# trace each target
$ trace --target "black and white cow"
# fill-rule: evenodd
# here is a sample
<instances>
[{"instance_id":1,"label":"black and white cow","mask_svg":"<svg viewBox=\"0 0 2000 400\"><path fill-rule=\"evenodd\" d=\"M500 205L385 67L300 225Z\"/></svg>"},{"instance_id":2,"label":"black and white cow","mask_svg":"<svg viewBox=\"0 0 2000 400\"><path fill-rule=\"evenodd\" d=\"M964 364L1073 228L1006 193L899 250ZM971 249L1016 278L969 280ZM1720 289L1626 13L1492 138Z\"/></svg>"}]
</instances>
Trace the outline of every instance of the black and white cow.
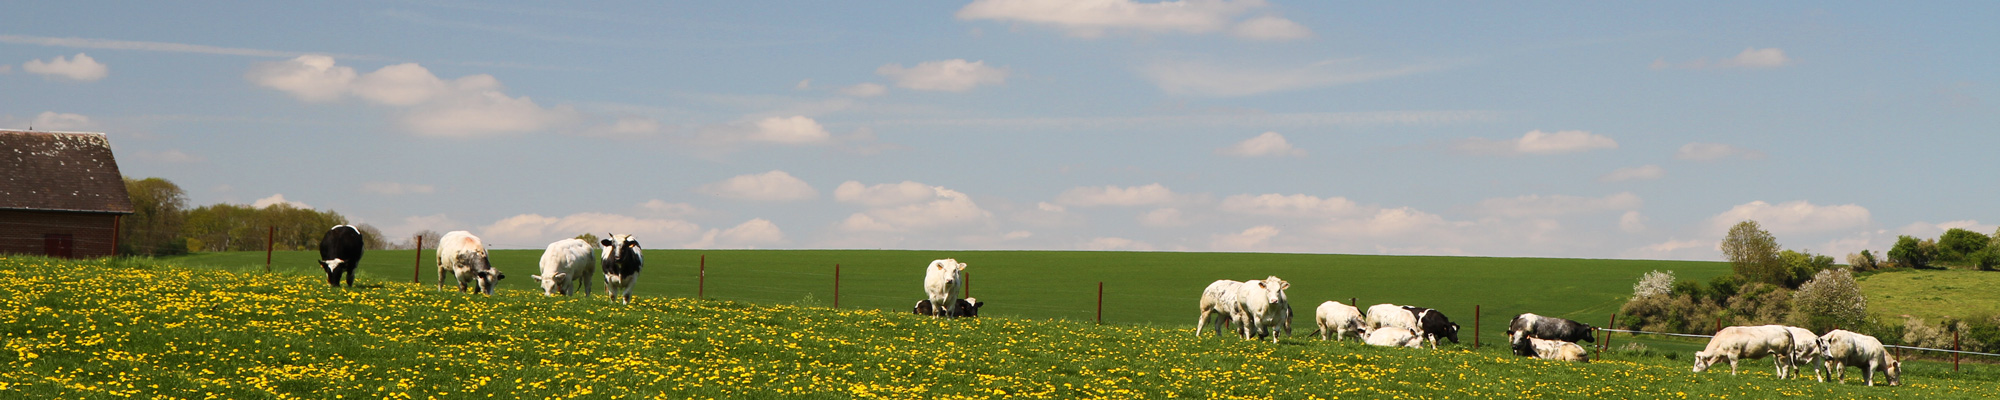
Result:
<instances>
[{"instance_id":1,"label":"black and white cow","mask_svg":"<svg viewBox=\"0 0 2000 400\"><path fill-rule=\"evenodd\" d=\"M332 287L341 287L340 280L344 274L347 288L351 288L353 283L353 274L363 254L364 247L362 234L355 227L347 225L339 225L332 228L324 234L320 246L320 264L327 275L327 280Z\"/></svg>"},{"instance_id":2,"label":"black and white cow","mask_svg":"<svg viewBox=\"0 0 2000 400\"><path fill-rule=\"evenodd\" d=\"M629 305L633 283L643 267L642 249L639 243L629 235L616 235L607 233L607 237L600 240L602 262L601 262L608 295L614 300L619 300Z\"/></svg>"},{"instance_id":3,"label":"black and white cow","mask_svg":"<svg viewBox=\"0 0 2000 400\"><path fill-rule=\"evenodd\" d=\"M976 317L980 308L984 305L984 301L979 301L975 298L953 299L954 306L951 309L951 314L946 317ZM918 301L913 308L913 313L917 315L928 316L932 316L936 315L936 309L929 299Z\"/></svg>"},{"instance_id":4,"label":"black and white cow","mask_svg":"<svg viewBox=\"0 0 2000 400\"><path fill-rule=\"evenodd\" d=\"M1531 313L1524 313L1513 319L1507 330L1515 354L1523 356L1536 356L1535 352L1523 337L1571 342L1594 342L1593 332L1595 328L1586 324L1567 319L1543 316Z\"/></svg>"},{"instance_id":5,"label":"black and white cow","mask_svg":"<svg viewBox=\"0 0 2000 400\"><path fill-rule=\"evenodd\" d=\"M1450 321L1445 315L1436 310L1426 308L1410 306L1402 306L1403 309L1412 313L1417 322L1419 336L1426 340L1433 349L1437 348L1437 339L1441 337L1449 340L1454 344L1459 343L1458 337L1459 325Z\"/></svg>"}]
</instances>

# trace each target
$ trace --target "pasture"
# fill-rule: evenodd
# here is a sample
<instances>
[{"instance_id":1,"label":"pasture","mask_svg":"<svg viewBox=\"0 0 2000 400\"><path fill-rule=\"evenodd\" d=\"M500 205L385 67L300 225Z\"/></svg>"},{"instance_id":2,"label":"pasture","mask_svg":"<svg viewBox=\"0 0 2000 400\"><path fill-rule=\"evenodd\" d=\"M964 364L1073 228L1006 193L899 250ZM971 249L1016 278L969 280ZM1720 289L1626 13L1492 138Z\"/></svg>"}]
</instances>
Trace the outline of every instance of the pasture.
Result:
<instances>
[{"instance_id":1,"label":"pasture","mask_svg":"<svg viewBox=\"0 0 2000 400\"><path fill-rule=\"evenodd\" d=\"M1514 358L1496 346L1478 351L1391 349L1290 338L1279 344L1190 336L1185 330L1141 325L1103 325L1064 319L993 318L935 321L897 311L838 309L647 296L625 307L581 298L551 299L521 289L491 297L436 291L429 285L377 281L353 291L326 288L320 276L244 273L131 260L72 261L10 256L0 259L0 330L8 349L0 354L0 390L35 398L520 398L1168 398L1744 398L1767 397L1860 398L1975 398L2000 390L1995 371L1979 366L1955 375L1927 366L1912 366L1900 388L1772 380L1768 363L1749 362L1742 377L1718 371L1691 374L1685 361L1627 353L1587 365Z\"/></svg>"},{"instance_id":2,"label":"pasture","mask_svg":"<svg viewBox=\"0 0 2000 400\"><path fill-rule=\"evenodd\" d=\"M1909 270L1875 274L1859 277L1856 282L1868 296L1869 312L1874 315L1891 317L1903 315L1915 316L1936 323L1946 316L1965 318L2000 314L2000 291L1993 290L2000 287L2000 272L1961 270Z\"/></svg>"}]
</instances>

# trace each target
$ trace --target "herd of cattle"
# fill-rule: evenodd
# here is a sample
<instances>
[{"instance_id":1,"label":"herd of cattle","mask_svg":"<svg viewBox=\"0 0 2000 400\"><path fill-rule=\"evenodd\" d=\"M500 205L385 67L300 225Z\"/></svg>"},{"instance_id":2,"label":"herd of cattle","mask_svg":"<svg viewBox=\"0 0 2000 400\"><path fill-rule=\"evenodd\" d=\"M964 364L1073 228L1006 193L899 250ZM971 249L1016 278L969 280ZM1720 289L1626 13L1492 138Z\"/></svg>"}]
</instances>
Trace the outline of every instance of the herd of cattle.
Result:
<instances>
[{"instance_id":1,"label":"herd of cattle","mask_svg":"<svg viewBox=\"0 0 2000 400\"><path fill-rule=\"evenodd\" d=\"M1872 387L1876 370L1885 373L1889 385L1900 385L1900 364L1875 337L1843 330L1818 335L1797 326L1730 326L1716 333L1703 351L1695 353L1694 373L1726 360L1734 376L1739 360L1774 357L1779 379L1796 376L1799 365L1814 367L1815 378L1822 382L1836 371L1844 382L1847 366L1861 367L1864 380ZM1351 305L1326 300L1314 312L1319 339L1343 341L1351 334L1369 345L1436 349L1440 338L1457 344L1460 327L1437 309L1381 303L1368 308L1366 313ZM633 284L643 265L641 246L629 235L612 235L600 240L598 257L592 257L591 244L577 238L551 242L540 259L540 275L532 275L547 295L590 294L592 274L601 262L607 297L629 304ZM1260 280L1212 282L1201 294L1195 335L1199 336L1213 320L1218 337L1228 325L1235 325L1236 334L1249 341L1291 335L1292 308L1285 292L1291 284L1273 275ZM1513 318L1506 331L1513 354L1543 359L1588 362L1587 351L1577 342L1594 342L1594 327L1576 321L1527 313ZM486 244L467 231L453 231L442 236L437 248L438 288L444 290L447 275L454 277L461 292L469 289L490 295L504 275L490 264ZM958 298L968 264L952 259L938 259L927 265L923 288L927 298L916 303L912 313L942 318L974 317L985 303L969 297ZM321 262L329 284L339 288L342 277L351 288L354 270L362 258L362 234L352 226L340 225L328 230L321 243Z\"/></svg>"},{"instance_id":2,"label":"herd of cattle","mask_svg":"<svg viewBox=\"0 0 2000 400\"><path fill-rule=\"evenodd\" d=\"M1844 382L1847 366L1862 368L1864 381L1873 387L1875 372L1883 372L1889 385L1900 385L1900 364L1875 337L1840 329L1819 336L1804 328L1776 325L1726 327L1714 335L1704 350L1696 353L1693 372L1703 372L1710 366L1727 360L1734 376L1739 360L1774 357L1779 379L1795 377L1801 364L1813 368L1815 377L1820 382L1837 372ZM1435 309L1382 303L1369 307L1365 314L1355 306L1327 300L1315 310L1315 323L1320 340L1345 340L1351 334L1369 345L1420 348L1427 344L1435 350L1439 338L1458 344L1459 325ZM1202 291L1195 334L1199 336L1213 320L1218 337L1227 325L1236 325L1236 334L1247 340L1278 339L1279 334L1290 335L1292 311L1285 291L1291 284L1274 276L1256 281L1217 280ZM1513 318L1506 331L1513 354L1552 360L1588 362L1587 351L1577 342L1594 342L1594 326L1570 320L1525 313Z\"/></svg>"}]
</instances>

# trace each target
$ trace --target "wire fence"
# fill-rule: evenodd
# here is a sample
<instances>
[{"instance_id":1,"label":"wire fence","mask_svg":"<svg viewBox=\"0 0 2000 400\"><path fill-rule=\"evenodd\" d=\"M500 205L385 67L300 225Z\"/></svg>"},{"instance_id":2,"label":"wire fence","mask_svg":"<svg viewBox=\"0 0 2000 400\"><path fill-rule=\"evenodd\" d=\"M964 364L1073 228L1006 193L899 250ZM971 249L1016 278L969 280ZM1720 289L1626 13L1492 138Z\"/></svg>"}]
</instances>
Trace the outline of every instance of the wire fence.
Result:
<instances>
[{"instance_id":1,"label":"wire fence","mask_svg":"<svg viewBox=\"0 0 2000 400\"><path fill-rule=\"evenodd\" d=\"M1883 345L1884 348L1889 348L1918 351L1936 352L1954 354L1953 360L1954 370L1958 370L1960 359L1955 355L1971 355L2000 358L2000 354L1949 349L1929 348L1925 347L1898 345ZM1713 338L1714 335L1689 334L1645 331L1604 328L1594 328L1599 331L1634 334L1658 335L1667 336L1699 338Z\"/></svg>"}]
</instances>

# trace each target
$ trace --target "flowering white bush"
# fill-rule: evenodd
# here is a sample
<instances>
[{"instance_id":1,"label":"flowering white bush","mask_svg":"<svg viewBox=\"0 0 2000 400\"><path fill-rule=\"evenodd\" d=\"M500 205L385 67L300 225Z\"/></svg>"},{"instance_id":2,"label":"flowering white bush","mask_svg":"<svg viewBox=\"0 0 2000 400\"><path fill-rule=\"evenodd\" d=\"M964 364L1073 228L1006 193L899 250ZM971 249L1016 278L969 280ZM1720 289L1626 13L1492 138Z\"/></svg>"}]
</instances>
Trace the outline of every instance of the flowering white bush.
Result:
<instances>
[{"instance_id":1,"label":"flowering white bush","mask_svg":"<svg viewBox=\"0 0 2000 400\"><path fill-rule=\"evenodd\" d=\"M1866 300L1853 277L1851 270L1846 268L1821 270L1810 280L1801 285L1793 295L1793 319L1801 325L1815 329L1823 329L1830 326L1847 327L1855 327L1866 318Z\"/></svg>"},{"instance_id":2,"label":"flowering white bush","mask_svg":"<svg viewBox=\"0 0 2000 400\"><path fill-rule=\"evenodd\" d=\"M1673 271L1662 272L1655 270L1643 275L1634 288L1634 292L1633 299L1635 300L1657 295L1662 295L1670 293L1675 279Z\"/></svg>"}]
</instances>

